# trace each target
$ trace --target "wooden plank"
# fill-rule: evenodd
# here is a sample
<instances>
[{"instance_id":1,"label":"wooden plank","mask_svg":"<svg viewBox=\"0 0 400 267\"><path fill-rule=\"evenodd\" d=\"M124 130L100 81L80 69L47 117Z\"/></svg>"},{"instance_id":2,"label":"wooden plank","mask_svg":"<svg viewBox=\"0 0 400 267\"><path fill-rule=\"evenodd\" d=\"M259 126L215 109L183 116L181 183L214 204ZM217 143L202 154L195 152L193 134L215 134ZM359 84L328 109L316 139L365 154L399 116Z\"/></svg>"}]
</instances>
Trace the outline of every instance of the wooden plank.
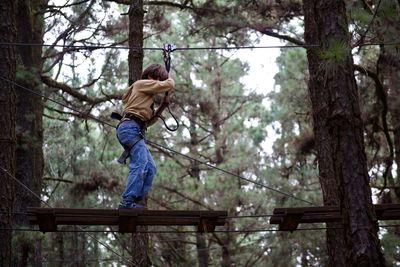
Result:
<instances>
[{"instance_id":1,"label":"wooden plank","mask_svg":"<svg viewBox=\"0 0 400 267\"><path fill-rule=\"evenodd\" d=\"M270 224L278 224L280 230L287 230L292 231L297 229L298 224L303 223L315 223L338 222L342 222L342 217L340 213L339 207L333 206L320 206L318 207L307 207L285 208L275 208L273 214L270 219ZM378 204L374 206L376 216L378 220L396 220L400 219L400 204Z\"/></svg>"},{"instance_id":2,"label":"wooden plank","mask_svg":"<svg viewBox=\"0 0 400 267\"><path fill-rule=\"evenodd\" d=\"M225 224L227 215L227 211L190 211L180 210L176 211L166 210L127 209L77 209L55 208L28 208L28 215L30 224L39 224L42 231L56 231L57 225L119 225L119 232L135 232L138 225L184 225L197 226L198 232L210 232L214 231L216 226Z\"/></svg>"},{"instance_id":3,"label":"wooden plank","mask_svg":"<svg viewBox=\"0 0 400 267\"><path fill-rule=\"evenodd\" d=\"M57 231L57 226L55 217L54 210L50 209L50 210L45 212L43 211L38 211L37 214L39 229L43 232L47 232L45 231L52 232Z\"/></svg>"},{"instance_id":4,"label":"wooden plank","mask_svg":"<svg viewBox=\"0 0 400 267\"><path fill-rule=\"evenodd\" d=\"M335 212L339 212L339 208L336 206L314 206L312 207L304 207L284 208L275 208L273 212L275 214L284 214L288 211L292 211L304 213L315 213L322 212L320 213Z\"/></svg>"},{"instance_id":5,"label":"wooden plank","mask_svg":"<svg viewBox=\"0 0 400 267\"><path fill-rule=\"evenodd\" d=\"M125 214L139 215L158 216L166 216L170 215L175 217L184 216L227 216L227 211L204 211L182 210L158 210L136 209L82 209L78 209L70 208L72 209L62 208L28 208L28 213L34 214L39 212L42 213L50 212L59 215L66 215L70 216L74 215L83 216L102 215L111 216L117 216L122 213Z\"/></svg>"},{"instance_id":6,"label":"wooden plank","mask_svg":"<svg viewBox=\"0 0 400 267\"><path fill-rule=\"evenodd\" d=\"M279 225L279 229L282 230L287 230L291 231L295 230L300 222L300 221L304 214L304 211L300 210L296 210L292 209L293 210L288 210L286 211L285 216L282 217L281 222Z\"/></svg>"},{"instance_id":7,"label":"wooden plank","mask_svg":"<svg viewBox=\"0 0 400 267\"><path fill-rule=\"evenodd\" d=\"M136 228L139 223L138 222L138 218L139 216L135 214L135 215L128 214L123 210L119 210L119 232L124 233L135 233L137 228Z\"/></svg>"},{"instance_id":8,"label":"wooden plank","mask_svg":"<svg viewBox=\"0 0 400 267\"><path fill-rule=\"evenodd\" d=\"M200 233L204 233L213 232L215 231L215 226L218 225L222 225L220 224L219 224L218 219L217 217L207 216L201 216L198 221L197 231Z\"/></svg>"}]
</instances>

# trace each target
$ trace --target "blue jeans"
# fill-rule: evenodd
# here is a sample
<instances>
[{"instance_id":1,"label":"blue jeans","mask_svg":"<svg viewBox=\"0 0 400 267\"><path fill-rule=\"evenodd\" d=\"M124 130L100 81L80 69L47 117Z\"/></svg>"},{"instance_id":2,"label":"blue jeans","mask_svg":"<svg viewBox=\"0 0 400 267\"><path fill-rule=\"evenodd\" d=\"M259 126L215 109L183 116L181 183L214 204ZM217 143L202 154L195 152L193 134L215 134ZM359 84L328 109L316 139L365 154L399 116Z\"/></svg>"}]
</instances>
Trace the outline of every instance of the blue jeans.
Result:
<instances>
[{"instance_id":1,"label":"blue jeans","mask_svg":"<svg viewBox=\"0 0 400 267\"><path fill-rule=\"evenodd\" d=\"M153 179L156 173L156 165L147 147L143 138L134 145L130 151L129 171L128 180L124 191L121 197L125 200L131 202L139 201L143 199L150 189L152 184ZM131 140L141 135L140 126L133 120L127 120L129 121L124 121L117 127L117 136L121 144L128 145Z\"/></svg>"}]
</instances>

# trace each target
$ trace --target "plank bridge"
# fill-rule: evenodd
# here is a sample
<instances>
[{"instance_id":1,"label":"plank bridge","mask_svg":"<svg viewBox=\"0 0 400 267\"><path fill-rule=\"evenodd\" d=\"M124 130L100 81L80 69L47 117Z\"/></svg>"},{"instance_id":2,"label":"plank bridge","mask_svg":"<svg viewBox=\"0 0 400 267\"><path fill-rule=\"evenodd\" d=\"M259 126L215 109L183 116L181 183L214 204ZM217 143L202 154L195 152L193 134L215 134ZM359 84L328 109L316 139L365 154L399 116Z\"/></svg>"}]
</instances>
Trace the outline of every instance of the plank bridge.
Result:
<instances>
[{"instance_id":1,"label":"plank bridge","mask_svg":"<svg viewBox=\"0 0 400 267\"><path fill-rule=\"evenodd\" d=\"M197 232L204 233L214 232L216 226L221 226L225 224L227 215L227 211L196 211L176 210L172 211L168 210L127 209L81 209L59 208L40 208L32 207L28 209L28 216L30 224L38 225L41 232L57 232L57 225L99 225L118 226L119 232L124 233L135 233L137 226L146 226L155 225L159 226L174 225L187 225L197 227Z\"/></svg>"},{"instance_id":2,"label":"plank bridge","mask_svg":"<svg viewBox=\"0 0 400 267\"><path fill-rule=\"evenodd\" d=\"M279 230L286 231L295 231L300 223L315 223L338 222L342 222L342 216L339 207L335 206L321 206L317 207L308 207L286 208L275 208L272 215L270 219L270 224L279 224ZM375 204L374 207L377 220L396 220L400 219L400 204Z\"/></svg>"}]
</instances>

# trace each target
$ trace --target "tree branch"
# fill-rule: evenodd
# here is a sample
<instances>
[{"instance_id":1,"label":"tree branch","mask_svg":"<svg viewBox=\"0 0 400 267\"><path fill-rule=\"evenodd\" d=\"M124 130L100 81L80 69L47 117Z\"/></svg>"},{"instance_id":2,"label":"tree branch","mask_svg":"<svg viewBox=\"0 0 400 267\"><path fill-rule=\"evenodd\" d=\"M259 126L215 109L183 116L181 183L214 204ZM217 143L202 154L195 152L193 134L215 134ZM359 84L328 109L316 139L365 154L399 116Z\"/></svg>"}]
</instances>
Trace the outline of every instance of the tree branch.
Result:
<instances>
[{"instance_id":1,"label":"tree branch","mask_svg":"<svg viewBox=\"0 0 400 267\"><path fill-rule=\"evenodd\" d=\"M386 91L385 93L384 87L377 74L359 65L354 64L354 69L361 73L366 75L372 79L375 83L377 94L378 99L382 103L382 107L381 118L383 126L383 132L387 141L389 147L389 151L390 155L386 163L386 169L383 174L384 180L384 185L387 186L387 178L390 170L393 163L394 157L394 149L392 141L389 132L387 120L388 107L387 100Z\"/></svg>"},{"instance_id":2,"label":"tree branch","mask_svg":"<svg viewBox=\"0 0 400 267\"><path fill-rule=\"evenodd\" d=\"M277 38L283 40L287 41L296 45L302 46L306 44L301 40L299 40L293 37L285 35L282 35L278 33L274 32L269 28L266 27L268 26L258 25L249 25L249 28L257 31L265 35Z\"/></svg>"},{"instance_id":3,"label":"tree branch","mask_svg":"<svg viewBox=\"0 0 400 267\"><path fill-rule=\"evenodd\" d=\"M122 94L113 94L107 95L103 97L93 98L81 93L75 89L64 83L61 83L55 80L48 76L41 76L42 82L48 86L52 88L58 89L80 100L81 101L86 102L94 106L95 105L112 100L118 100L122 99Z\"/></svg>"}]
</instances>

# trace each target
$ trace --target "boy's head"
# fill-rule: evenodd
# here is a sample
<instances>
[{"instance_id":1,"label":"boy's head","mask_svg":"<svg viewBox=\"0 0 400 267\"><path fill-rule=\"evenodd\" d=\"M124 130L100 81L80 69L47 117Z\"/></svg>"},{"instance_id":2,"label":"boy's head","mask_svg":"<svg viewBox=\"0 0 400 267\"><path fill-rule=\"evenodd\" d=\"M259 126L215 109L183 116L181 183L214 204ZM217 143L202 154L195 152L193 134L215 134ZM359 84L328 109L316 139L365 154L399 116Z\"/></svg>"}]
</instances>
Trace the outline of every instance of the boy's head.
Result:
<instances>
[{"instance_id":1,"label":"boy's head","mask_svg":"<svg viewBox=\"0 0 400 267\"><path fill-rule=\"evenodd\" d=\"M160 65L162 64L155 63L150 65L143 71L141 78L142 79L152 79L162 81L167 80L169 76L167 71L164 66Z\"/></svg>"}]
</instances>

